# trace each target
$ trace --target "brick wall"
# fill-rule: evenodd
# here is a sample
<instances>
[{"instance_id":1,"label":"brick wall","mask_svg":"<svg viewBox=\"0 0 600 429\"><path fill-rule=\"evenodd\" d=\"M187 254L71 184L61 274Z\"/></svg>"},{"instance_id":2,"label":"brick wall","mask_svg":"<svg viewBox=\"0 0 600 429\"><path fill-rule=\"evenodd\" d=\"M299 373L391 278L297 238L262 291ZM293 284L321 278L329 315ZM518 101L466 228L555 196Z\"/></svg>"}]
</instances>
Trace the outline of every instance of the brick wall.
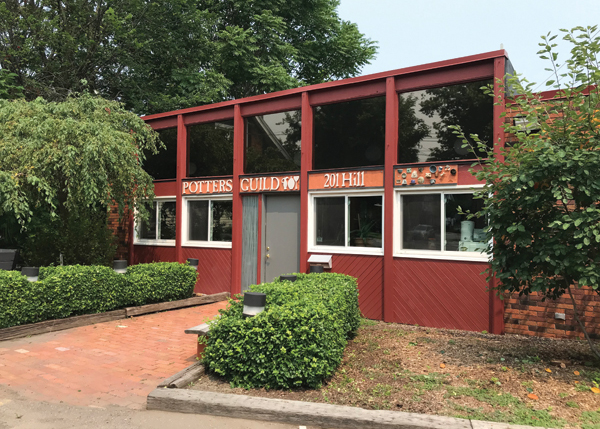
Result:
<instances>
[{"instance_id":1,"label":"brick wall","mask_svg":"<svg viewBox=\"0 0 600 429\"><path fill-rule=\"evenodd\" d=\"M113 231L118 243L115 259L124 259L128 260L129 249L128 245L129 239L129 214L127 211L121 220L119 220L119 215L114 206L108 216L108 226Z\"/></svg>"},{"instance_id":2,"label":"brick wall","mask_svg":"<svg viewBox=\"0 0 600 429\"><path fill-rule=\"evenodd\" d=\"M518 297L518 293L505 298L505 312L504 317L506 333L557 338L583 338L583 334L575 318L570 298L567 293L557 300L547 300L543 303L541 297L536 294ZM584 323L591 338L600 339L600 296L590 288L574 288L573 292L577 305L580 318ZM555 319L555 313L565 313L565 320Z\"/></svg>"}]
</instances>

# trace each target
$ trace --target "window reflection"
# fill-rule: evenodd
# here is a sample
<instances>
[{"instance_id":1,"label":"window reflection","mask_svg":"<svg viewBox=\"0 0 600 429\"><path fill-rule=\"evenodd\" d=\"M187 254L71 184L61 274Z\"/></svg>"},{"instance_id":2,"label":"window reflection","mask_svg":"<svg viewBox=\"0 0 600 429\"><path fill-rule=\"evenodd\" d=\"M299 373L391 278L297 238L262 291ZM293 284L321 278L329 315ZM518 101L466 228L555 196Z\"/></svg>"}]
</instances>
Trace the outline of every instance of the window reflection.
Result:
<instances>
[{"instance_id":1,"label":"window reflection","mask_svg":"<svg viewBox=\"0 0 600 429\"><path fill-rule=\"evenodd\" d=\"M232 201L212 201L212 241L232 242Z\"/></svg>"},{"instance_id":2,"label":"window reflection","mask_svg":"<svg viewBox=\"0 0 600 429\"><path fill-rule=\"evenodd\" d=\"M483 199L473 199L473 194L445 194L445 235L446 245L445 250L450 251L468 251L472 252L485 250L487 244L484 230L486 223L484 217L468 219L466 214L460 214L458 211L474 213L480 211L483 207Z\"/></svg>"},{"instance_id":3,"label":"window reflection","mask_svg":"<svg viewBox=\"0 0 600 429\"><path fill-rule=\"evenodd\" d=\"M146 158L143 165L145 171L156 180L163 179L172 179L176 178L177 135L177 128L168 128L170 129L159 130L158 132L160 139L167 149L158 147L158 154L152 154L149 152L145 152Z\"/></svg>"},{"instance_id":4,"label":"window reflection","mask_svg":"<svg viewBox=\"0 0 600 429\"><path fill-rule=\"evenodd\" d=\"M378 196L373 196L369 197L348 197L349 210L350 246L365 247L382 247L382 197Z\"/></svg>"},{"instance_id":5,"label":"window reflection","mask_svg":"<svg viewBox=\"0 0 600 429\"><path fill-rule=\"evenodd\" d=\"M164 239L173 240L176 238L176 202L159 202L160 235L160 239Z\"/></svg>"},{"instance_id":6,"label":"window reflection","mask_svg":"<svg viewBox=\"0 0 600 429\"><path fill-rule=\"evenodd\" d=\"M402 196L402 249L410 249L441 250L441 224L440 219L441 207L440 194L432 194L428 195L406 195Z\"/></svg>"},{"instance_id":7,"label":"window reflection","mask_svg":"<svg viewBox=\"0 0 600 429\"><path fill-rule=\"evenodd\" d=\"M214 176L233 175L233 120L222 121L195 125L187 127L188 143L189 143L188 168L187 173L188 177Z\"/></svg>"},{"instance_id":8,"label":"window reflection","mask_svg":"<svg viewBox=\"0 0 600 429\"><path fill-rule=\"evenodd\" d=\"M301 111L289 111L279 113L250 117L246 118L245 127L246 134L245 149L245 173L261 173L291 171L300 170L301 158Z\"/></svg>"},{"instance_id":9,"label":"window reflection","mask_svg":"<svg viewBox=\"0 0 600 429\"><path fill-rule=\"evenodd\" d=\"M148 220L142 220L139 227L139 239L156 239L156 210L157 204L155 201L152 205L145 203L146 208L148 213Z\"/></svg>"},{"instance_id":10,"label":"window reflection","mask_svg":"<svg viewBox=\"0 0 600 429\"><path fill-rule=\"evenodd\" d=\"M188 201L188 239L191 240L208 241L208 211L209 201Z\"/></svg>"},{"instance_id":11,"label":"window reflection","mask_svg":"<svg viewBox=\"0 0 600 429\"><path fill-rule=\"evenodd\" d=\"M325 197L315 199L316 211L316 245L344 246L345 234L345 223L344 219L345 213L345 197Z\"/></svg>"},{"instance_id":12,"label":"window reflection","mask_svg":"<svg viewBox=\"0 0 600 429\"><path fill-rule=\"evenodd\" d=\"M447 126L452 125L459 125L468 135L476 134L491 147L493 143L492 137L493 121L493 98L483 93L480 88L493 81L488 80L431 89L399 94L399 150L398 163L415 162L440 161L467 159L472 159L476 156L466 148L462 148L463 143Z\"/></svg>"},{"instance_id":13,"label":"window reflection","mask_svg":"<svg viewBox=\"0 0 600 429\"><path fill-rule=\"evenodd\" d=\"M315 107L313 111L314 133L314 169L321 169L384 165L385 128L385 97L375 97L377 98L364 99Z\"/></svg>"}]
</instances>

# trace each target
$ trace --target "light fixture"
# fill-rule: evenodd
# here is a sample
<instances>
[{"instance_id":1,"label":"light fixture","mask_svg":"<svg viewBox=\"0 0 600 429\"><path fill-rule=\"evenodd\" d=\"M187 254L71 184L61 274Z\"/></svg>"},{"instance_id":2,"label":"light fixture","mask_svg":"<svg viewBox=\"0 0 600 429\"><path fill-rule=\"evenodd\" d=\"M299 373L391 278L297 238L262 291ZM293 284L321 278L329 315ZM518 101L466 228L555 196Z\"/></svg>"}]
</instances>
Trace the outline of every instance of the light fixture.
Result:
<instances>
[{"instance_id":1,"label":"light fixture","mask_svg":"<svg viewBox=\"0 0 600 429\"><path fill-rule=\"evenodd\" d=\"M294 282L297 280L297 276L295 275L281 275L280 277L280 281L287 281Z\"/></svg>"},{"instance_id":2,"label":"light fixture","mask_svg":"<svg viewBox=\"0 0 600 429\"><path fill-rule=\"evenodd\" d=\"M195 269L197 271L199 263L199 259L192 258L188 258L187 261L191 267Z\"/></svg>"},{"instance_id":3,"label":"light fixture","mask_svg":"<svg viewBox=\"0 0 600 429\"><path fill-rule=\"evenodd\" d=\"M253 317L265 310L266 300L266 294L262 293L254 292L245 292L243 299L243 318Z\"/></svg>"},{"instance_id":4,"label":"light fixture","mask_svg":"<svg viewBox=\"0 0 600 429\"><path fill-rule=\"evenodd\" d=\"M113 263L113 268L115 272L121 274L125 274L127 269L127 260L114 260Z\"/></svg>"},{"instance_id":5,"label":"light fixture","mask_svg":"<svg viewBox=\"0 0 600 429\"><path fill-rule=\"evenodd\" d=\"M323 265L311 265L310 268L310 273L324 273L324 269Z\"/></svg>"},{"instance_id":6,"label":"light fixture","mask_svg":"<svg viewBox=\"0 0 600 429\"><path fill-rule=\"evenodd\" d=\"M22 267L21 272L21 274L26 276L28 281L33 282L34 282L38 281L39 271L39 267Z\"/></svg>"}]
</instances>

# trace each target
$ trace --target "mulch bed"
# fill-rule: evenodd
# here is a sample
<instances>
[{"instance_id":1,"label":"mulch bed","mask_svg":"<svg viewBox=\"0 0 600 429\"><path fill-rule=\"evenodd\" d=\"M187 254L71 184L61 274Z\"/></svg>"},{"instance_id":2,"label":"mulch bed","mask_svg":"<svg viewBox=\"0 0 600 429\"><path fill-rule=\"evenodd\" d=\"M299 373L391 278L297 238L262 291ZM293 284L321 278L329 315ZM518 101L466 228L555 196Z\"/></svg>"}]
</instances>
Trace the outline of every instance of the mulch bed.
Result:
<instances>
[{"instance_id":1,"label":"mulch bed","mask_svg":"<svg viewBox=\"0 0 600 429\"><path fill-rule=\"evenodd\" d=\"M357 337L348 344L343 361L335 375L318 390L297 389L289 391L233 388L225 381L213 375L204 375L190 389L313 402L322 402L373 409L394 410L549 427L600 429L600 393L594 393L600 382L600 371L596 366L587 343L579 340L560 340L512 335L500 336L471 332L426 328L365 320L359 331Z\"/></svg>"}]
</instances>

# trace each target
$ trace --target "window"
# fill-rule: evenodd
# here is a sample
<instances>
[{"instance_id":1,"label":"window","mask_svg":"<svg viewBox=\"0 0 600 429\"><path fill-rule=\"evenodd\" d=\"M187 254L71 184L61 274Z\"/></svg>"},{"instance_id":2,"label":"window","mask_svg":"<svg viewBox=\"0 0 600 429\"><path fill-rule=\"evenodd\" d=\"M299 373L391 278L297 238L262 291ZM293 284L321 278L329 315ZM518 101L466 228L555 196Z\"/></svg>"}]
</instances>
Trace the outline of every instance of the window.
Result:
<instances>
[{"instance_id":1,"label":"window","mask_svg":"<svg viewBox=\"0 0 600 429\"><path fill-rule=\"evenodd\" d=\"M353 254L353 250L359 253L382 253L383 220L382 213L383 199L381 195L350 194L341 196L317 195L313 196L314 216L312 242L313 251L324 251L328 247L337 247L330 251L339 251L341 247Z\"/></svg>"},{"instance_id":2,"label":"window","mask_svg":"<svg viewBox=\"0 0 600 429\"><path fill-rule=\"evenodd\" d=\"M145 153L146 159L143 164L143 167L146 172L156 180L163 179L176 179L176 167L177 163L176 159L177 155L177 128L172 128L168 129L160 130L158 132L160 139L166 148L158 147L158 153L154 154L147 152Z\"/></svg>"},{"instance_id":3,"label":"window","mask_svg":"<svg viewBox=\"0 0 600 429\"><path fill-rule=\"evenodd\" d=\"M483 200L479 199L474 199L472 193L454 190L449 192L431 193L398 193L400 204L400 220L399 224L400 234L399 249L401 253L413 255L420 254L437 255L460 255L478 258L487 258L484 252L487 245L485 231L486 223L484 218L476 218L468 219L465 212L477 212L482 208Z\"/></svg>"},{"instance_id":4,"label":"window","mask_svg":"<svg viewBox=\"0 0 600 429\"><path fill-rule=\"evenodd\" d=\"M493 98L483 93L480 88L492 82L491 80L474 82L399 94L398 163L406 163L471 159L476 158L467 148L463 148L463 143L447 126L452 125L459 125L470 134L477 134L491 149L493 141L492 137L493 123Z\"/></svg>"},{"instance_id":5,"label":"window","mask_svg":"<svg viewBox=\"0 0 600 429\"><path fill-rule=\"evenodd\" d=\"M314 150L314 169L323 169L383 165L384 161L385 133L385 97L370 98L314 107Z\"/></svg>"},{"instance_id":6,"label":"window","mask_svg":"<svg viewBox=\"0 0 600 429\"><path fill-rule=\"evenodd\" d=\"M155 200L151 206L147 205L149 215L148 219L140 222L137 228L137 242L141 244L163 244L174 244L176 236L176 205L175 201L161 200Z\"/></svg>"},{"instance_id":7,"label":"window","mask_svg":"<svg viewBox=\"0 0 600 429\"><path fill-rule=\"evenodd\" d=\"M244 172L248 174L293 171L300 171L301 159L301 111L297 110L245 118L245 165Z\"/></svg>"},{"instance_id":8,"label":"window","mask_svg":"<svg viewBox=\"0 0 600 429\"><path fill-rule=\"evenodd\" d=\"M184 222L185 226L184 237L185 245L190 246L227 247L231 247L232 233L232 201L229 199L216 198L214 199L188 199L186 203L186 210Z\"/></svg>"},{"instance_id":9,"label":"window","mask_svg":"<svg viewBox=\"0 0 600 429\"><path fill-rule=\"evenodd\" d=\"M187 129L188 142L189 146L187 177L215 176L233 175L233 120L223 120L223 121L199 124L190 126Z\"/></svg>"}]
</instances>

